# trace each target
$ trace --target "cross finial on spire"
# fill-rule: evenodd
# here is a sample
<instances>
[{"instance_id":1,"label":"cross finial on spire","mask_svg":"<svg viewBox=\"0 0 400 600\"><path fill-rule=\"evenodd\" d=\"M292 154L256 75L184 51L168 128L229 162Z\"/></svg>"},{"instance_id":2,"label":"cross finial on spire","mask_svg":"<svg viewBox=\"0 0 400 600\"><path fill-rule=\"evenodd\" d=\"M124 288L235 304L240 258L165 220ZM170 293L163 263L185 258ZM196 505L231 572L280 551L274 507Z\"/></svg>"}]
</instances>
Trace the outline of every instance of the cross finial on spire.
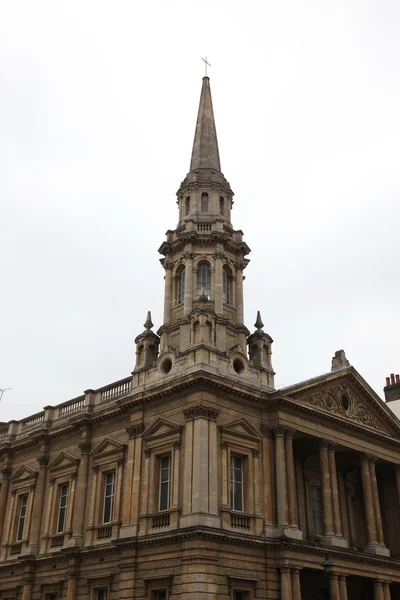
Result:
<instances>
[{"instance_id":1,"label":"cross finial on spire","mask_svg":"<svg viewBox=\"0 0 400 600\"><path fill-rule=\"evenodd\" d=\"M211 66L211 65L208 61L206 56L205 58L201 58L201 60L203 60L205 64L205 75L207 78L207 66Z\"/></svg>"}]
</instances>

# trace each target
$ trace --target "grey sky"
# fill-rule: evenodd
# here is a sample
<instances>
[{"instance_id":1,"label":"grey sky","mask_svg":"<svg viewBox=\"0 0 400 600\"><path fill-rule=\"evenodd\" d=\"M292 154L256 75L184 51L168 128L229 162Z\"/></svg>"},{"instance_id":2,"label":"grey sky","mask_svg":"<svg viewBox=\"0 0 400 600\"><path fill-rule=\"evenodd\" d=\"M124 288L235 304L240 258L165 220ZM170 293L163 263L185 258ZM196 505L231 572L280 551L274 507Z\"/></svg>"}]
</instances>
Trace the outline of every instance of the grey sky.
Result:
<instances>
[{"instance_id":1,"label":"grey sky","mask_svg":"<svg viewBox=\"0 0 400 600\"><path fill-rule=\"evenodd\" d=\"M156 330L161 323L163 302L163 272L156 253L167 229L177 226L176 190L188 170L203 70L201 56L208 55L222 169L236 193L232 224L242 229L252 251L245 284L245 313L250 330L260 308L266 329L274 338L273 359L278 387L328 371L334 350L345 348L348 358L380 395L386 374L399 371L400 239L400 2L387 0L219 1L198 3L185 1L21 1L0 3L0 317L1 321L0 388L13 387L0 404L0 420L17 419L128 375L134 366L134 337L142 330L147 309L151 309Z\"/></svg>"}]
</instances>

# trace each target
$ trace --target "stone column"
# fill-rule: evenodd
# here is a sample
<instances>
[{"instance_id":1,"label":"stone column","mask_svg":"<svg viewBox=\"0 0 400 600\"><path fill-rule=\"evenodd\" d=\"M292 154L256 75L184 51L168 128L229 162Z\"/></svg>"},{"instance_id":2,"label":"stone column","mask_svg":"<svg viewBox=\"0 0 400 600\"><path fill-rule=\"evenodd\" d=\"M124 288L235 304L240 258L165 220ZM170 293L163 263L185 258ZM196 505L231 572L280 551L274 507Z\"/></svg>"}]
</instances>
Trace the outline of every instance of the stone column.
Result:
<instances>
[{"instance_id":1,"label":"stone column","mask_svg":"<svg viewBox=\"0 0 400 600\"><path fill-rule=\"evenodd\" d=\"M66 595L67 600L76 600L77 595L78 581L78 577L73 575L68 577L67 597Z\"/></svg>"},{"instance_id":2,"label":"stone column","mask_svg":"<svg viewBox=\"0 0 400 600\"><path fill-rule=\"evenodd\" d=\"M273 516L273 508L274 502L273 498L274 488L272 480L271 467L272 446L273 442L271 429L267 426L263 426L263 431L264 435L263 440L263 458L262 462L264 473L264 510L265 522L267 527L272 525L274 521Z\"/></svg>"},{"instance_id":3,"label":"stone column","mask_svg":"<svg viewBox=\"0 0 400 600\"><path fill-rule=\"evenodd\" d=\"M222 472L222 480L221 499L221 503L223 507L228 507L228 476L229 478L228 471L228 443L225 441L221 441L221 450Z\"/></svg>"},{"instance_id":4,"label":"stone column","mask_svg":"<svg viewBox=\"0 0 400 600\"><path fill-rule=\"evenodd\" d=\"M185 280L184 303L184 315L187 316L191 312L193 303L193 263L194 253L188 251L185 255Z\"/></svg>"},{"instance_id":5,"label":"stone column","mask_svg":"<svg viewBox=\"0 0 400 600\"><path fill-rule=\"evenodd\" d=\"M400 505L400 465L397 465L395 469L396 483L397 489L398 501L399 507Z\"/></svg>"},{"instance_id":6,"label":"stone column","mask_svg":"<svg viewBox=\"0 0 400 600\"><path fill-rule=\"evenodd\" d=\"M375 523L373 501L372 489L369 465L369 456L365 454L361 456L361 471L363 492L365 511L367 530L368 546L372 546L377 545L377 537Z\"/></svg>"},{"instance_id":7,"label":"stone column","mask_svg":"<svg viewBox=\"0 0 400 600\"><path fill-rule=\"evenodd\" d=\"M333 528L332 507L332 495L329 466L328 453L328 443L326 440L322 439L319 444L320 464L323 500L324 514L323 513L324 521L324 536L334 536Z\"/></svg>"},{"instance_id":8,"label":"stone column","mask_svg":"<svg viewBox=\"0 0 400 600\"><path fill-rule=\"evenodd\" d=\"M291 571L290 567L281 567L280 570L281 594L281 600L293 600L292 596L291 581Z\"/></svg>"},{"instance_id":9,"label":"stone column","mask_svg":"<svg viewBox=\"0 0 400 600\"><path fill-rule=\"evenodd\" d=\"M89 454L91 446L89 442L84 442L79 445L81 456L77 481L75 500L74 504L75 508L72 524L72 538L69 546L83 547L84 531L86 497L88 481L88 476ZM95 488L93 490L95 493Z\"/></svg>"},{"instance_id":10,"label":"stone column","mask_svg":"<svg viewBox=\"0 0 400 600\"><path fill-rule=\"evenodd\" d=\"M292 600L301 600L301 596L300 575L300 569L296 568L293 568L291 573L292 577Z\"/></svg>"},{"instance_id":11,"label":"stone column","mask_svg":"<svg viewBox=\"0 0 400 600\"><path fill-rule=\"evenodd\" d=\"M214 279L215 301L215 312L219 315L223 314L223 279L222 252L216 252L213 254L214 262L215 273Z\"/></svg>"},{"instance_id":12,"label":"stone column","mask_svg":"<svg viewBox=\"0 0 400 600\"><path fill-rule=\"evenodd\" d=\"M243 263L235 263L236 271L236 324L243 324L244 320L244 316L243 293Z\"/></svg>"},{"instance_id":13,"label":"stone column","mask_svg":"<svg viewBox=\"0 0 400 600\"><path fill-rule=\"evenodd\" d=\"M6 510L7 502L9 487L11 472L9 469L2 469L2 484L0 492L0 546L3 541L3 532Z\"/></svg>"},{"instance_id":14,"label":"stone column","mask_svg":"<svg viewBox=\"0 0 400 600\"><path fill-rule=\"evenodd\" d=\"M384 582L383 585L383 590L384 600L391 600L390 585L390 583L388 582Z\"/></svg>"},{"instance_id":15,"label":"stone column","mask_svg":"<svg viewBox=\"0 0 400 600\"><path fill-rule=\"evenodd\" d=\"M370 456L369 464L370 474L372 493L374 512L376 526L377 540L378 544L384 546L384 539L382 522L380 505L378 488L377 484L375 464L377 458Z\"/></svg>"},{"instance_id":16,"label":"stone column","mask_svg":"<svg viewBox=\"0 0 400 600\"><path fill-rule=\"evenodd\" d=\"M384 600L383 583L380 581L376 580L374 583L374 600Z\"/></svg>"},{"instance_id":17,"label":"stone column","mask_svg":"<svg viewBox=\"0 0 400 600\"><path fill-rule=\"evenodd\" d=\"M331 574L330 577L330 594L331 600L341 600L340 596L339 587L338 575L336 574Z\"/></svg>"},{"instance_id":18,"label":"stone column","mask_svg":"<svg viewBox=\"0 0 400 600\"><path fill-rule=\"evenodd\" d=\"M78 583L79 573L79 563L80 561L79 550L72 550L73 553L69 560L68 570L67 574L68 582L66 600L76 600L77 598Z\"/></svg>"},{"instance_id":19,"label":"stone column","mask_svg":"<svg viewBox=\"0 0 400 600\"><path fill-rule=\"evenodd\" d=\"M287 491L287 485L286 466L285 453L284 428L280 426L274 427L275 445L275 463L276 479L277 501L277 525L281 527L288 527L288 514Z\"/></svg>"},{"instance_id":20,"label":"stone column","mask_svg":"<svg viewBox=\"0 0 400 600\"><path fill-rule=\"evenodd\" d=\"M296 485L293 454L293 438L294 430L288 428L286 431L285 442L286 467L287 477L288 499L288 507L289 523L290 527L298 527L296 504Z\"/></svg>"},{"instance_id":21,"label":"stone column","mask_svg":"<svg viewBox=\"0 0 400 600\"><path fill-rule=\"evenodd\" d=\"M254 503L254 510L256 514L260 514L261 507L260 506L260 489L259 466L259 454L260 454L258 449L252 448L253 464L253 483L254 489L253 493Z\"/></svg>"},{"instance_id":22,"label":"stone column","mask_svg":"<svg viewBox=\"0 0 400 600\"><path fill-rule=\"evenodd\" d=\"M171 319L172 315L171 311L172 307L172 265L169 261L165 260L163 265L165 270L165 285L164 308L164 324L168 324L171 323Z\"/></svg>"},{"instance_id":23,"label":"stone column","mask_svg":"<svg viewBox=\"0 0 400 600\"><path fill-rule=\"evenodd\" d=\"M24 583L24 584L22 596L22 600L32 600L32 596L33 582L30 580L29 580Z\"/></svg>"},{"instance_id":24,"label":"stone column","mask_svg":"<svg viewBox=\"0 0 400 600\"><path fill-rule=\"evenodd\" d=\"M37 458L39 465L39 474L37 479L34 502L30 532L28 554L37 554L39 547L39 542L43 510L47 471L48 459L46 455L42 455Z\"/></svg>"},{"instance_id":25,"label":"stone column","mask_svg":"<svg viewBox=\"0 0 400 600\"><path fill-rule=\"evenodd\" d=\"M338 536L343 536L340 508L339 498L338 481L337 475L336 464L335 452L336 446L333 444L329 444L328 450L329 466L332 493L333 513L334 533Z\"/></svg>"},{"instance_id":26,"label":"stone column","mask_svg":"<svg viewBox=\"0 0 400 600\"><path fill-rule=\"evenodd\" d=\"M341 600L348 600L347 591L347 585L346 576L340 574L339 579L340 599Z\"/></svg>"}]
</instances>

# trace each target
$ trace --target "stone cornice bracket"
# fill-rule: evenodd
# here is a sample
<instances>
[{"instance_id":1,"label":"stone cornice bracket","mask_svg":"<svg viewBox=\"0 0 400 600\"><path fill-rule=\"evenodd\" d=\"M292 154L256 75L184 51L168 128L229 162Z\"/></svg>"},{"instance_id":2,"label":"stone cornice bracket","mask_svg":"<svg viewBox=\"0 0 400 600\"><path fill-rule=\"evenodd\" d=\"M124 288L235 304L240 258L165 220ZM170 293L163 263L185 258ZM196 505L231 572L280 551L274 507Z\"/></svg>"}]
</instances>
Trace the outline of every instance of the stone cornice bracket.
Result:
<instances>
[{"instance_id":1,"label":"stone cornice bracket","mask_svg":"<svg viewBox=\"0 0 400 600\"><path fill-rule=\"evenodd\" d=\"M128 434L130 439L135 438L141 436L145 428L144 423L140 423L136 424L126 428L126 430Z\"/></svg>"},{"instance_id":2,"label":"stone cornice bracket","mask_svg":"<svg viewBox=\"0 0 400 600\"><path fill-rule=\"evenodd\" d=\"M89 454L91 449L91 444L88 442L81 442L83 443L79 443L78 446L81 452L81 454Z\"/></svg>"},{"instance_id":3,"label":"stone cornice bracket","mask_svg":"<svg viewBox=\"0 0 400 600\"><path fill-rule=\"evenodd\" d=\"M186 421L193 420L199 418L207 418L205 419L216 421L219 414L218 410L214 408L202 405L193 406L188 408L183 411Z\"/></svg>"}]
</instances>

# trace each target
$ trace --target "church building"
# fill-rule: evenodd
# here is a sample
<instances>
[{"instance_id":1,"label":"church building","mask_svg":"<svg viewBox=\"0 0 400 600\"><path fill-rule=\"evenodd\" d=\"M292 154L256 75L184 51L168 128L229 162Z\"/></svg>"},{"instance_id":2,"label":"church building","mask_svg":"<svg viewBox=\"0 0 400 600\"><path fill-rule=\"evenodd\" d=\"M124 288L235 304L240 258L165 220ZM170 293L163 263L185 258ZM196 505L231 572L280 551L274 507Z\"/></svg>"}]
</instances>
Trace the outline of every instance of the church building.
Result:
<instances>
[{"instance_id":1,"label":"church building","mask_svg":"<svg viewBox=\"0 0 400 600\"><path fill-rule=\"evenodd\" d=\"M385 404L349 362L343 350L336 351L325 373L282 389L275 389L271 339L258 312L251 332L244 322L244 274L250 250L240 229L234 229L231 219L233 192L221 169L209 77L203 79L189 172L178 189L179 222L159 248L165 279L163 324L155 330L149 312L142 332L135 338L136 356L132 374L125 378L22 419L0 425L0 600L400 600L400 422L390 407L400 401L400 377L393 375L386 380Z\"/></svg>"}]
</instances>

